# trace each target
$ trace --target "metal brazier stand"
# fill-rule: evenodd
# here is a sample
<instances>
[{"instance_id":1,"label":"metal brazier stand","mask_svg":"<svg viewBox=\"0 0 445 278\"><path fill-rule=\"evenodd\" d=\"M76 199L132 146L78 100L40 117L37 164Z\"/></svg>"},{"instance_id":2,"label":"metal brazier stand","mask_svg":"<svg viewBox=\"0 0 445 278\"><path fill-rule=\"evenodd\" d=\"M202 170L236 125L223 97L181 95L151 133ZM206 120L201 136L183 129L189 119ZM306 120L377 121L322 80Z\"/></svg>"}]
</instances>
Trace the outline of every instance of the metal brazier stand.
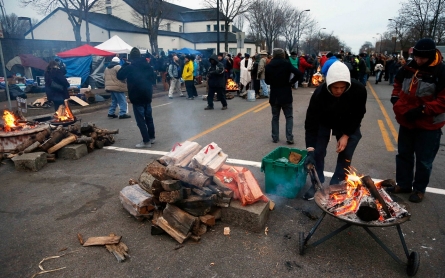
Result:
<instances>
[{"instance_id":1,"label":"metal brazier stand","mask_svg":"<svg viewBox=\"0 0 445 278\"><path fill-rule=\"evenodd\" d=\"M399 264L406 265L406 272L408 276L413 276L417 273L420 263L419 253L415 251L409 252L400 225L407 221L411 217L407 216L393 220L395 221L385 223L365 222L363 221L359 222L341 218L336 216L327 210L323 204L324 196L319 187L315 195L315 202L323 211L321 216L312 228L307 236L305 237L304 232L299 232L299 254L304 255L306 249L308 248L317 246L338 234L353 225L360 226ZM397 231L401 241L407 259L407 263L403 261L384 244L368 227L389 227L391 226L396 226ZM326 215L326 213L342 221L347 222L344 225L315 242L311 244L307 244L314 234ZM315 169L311 169L310 173L312 184L320 185ZM398 201L400 205L402 203Z\"/></svg>"}]
</instances>

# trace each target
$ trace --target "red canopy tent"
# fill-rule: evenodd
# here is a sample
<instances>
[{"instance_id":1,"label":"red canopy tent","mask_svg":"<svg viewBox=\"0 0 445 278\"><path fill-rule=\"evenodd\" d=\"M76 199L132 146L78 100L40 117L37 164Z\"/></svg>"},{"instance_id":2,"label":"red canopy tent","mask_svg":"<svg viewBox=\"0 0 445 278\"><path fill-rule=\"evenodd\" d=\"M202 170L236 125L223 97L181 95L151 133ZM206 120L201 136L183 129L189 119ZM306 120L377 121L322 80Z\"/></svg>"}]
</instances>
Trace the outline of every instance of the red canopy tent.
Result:
<instances>
[{"instance_id":1,"label":"red canopy tent","mask_svg":"<svg viewBox=\"0 0 445 278\"><path fill-rule=\"evenodd\" d=\"M62 52L57 53L57 57L58 56L62 58L73 57L83 57L92 55L97 56L113 56L116 54L114 53L98 49L87 44L85 44L85 45Z\"/></svg>"}]
</instances>

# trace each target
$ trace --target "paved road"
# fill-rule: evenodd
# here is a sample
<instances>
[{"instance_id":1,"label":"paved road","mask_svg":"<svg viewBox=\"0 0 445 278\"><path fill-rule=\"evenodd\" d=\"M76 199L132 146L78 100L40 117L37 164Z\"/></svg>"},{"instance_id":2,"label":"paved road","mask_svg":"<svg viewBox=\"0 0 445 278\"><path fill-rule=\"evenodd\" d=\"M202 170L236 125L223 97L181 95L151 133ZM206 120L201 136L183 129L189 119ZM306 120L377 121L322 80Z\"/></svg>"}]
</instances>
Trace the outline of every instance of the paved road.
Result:
<instances>
[{"instance_id":1,"label":"paved road","mask_svg":"<svg viewBox=\"0 0 445 278\"><path fill-rule=\"evenodd\" d=\"M359 227L352 227L319 246L308 250L304 256L298 255L298 231L308 232L315 223L301 213L301 208L318 215L322 213L315 204L301 199L304 189L296 199L287 199L269 195L277 204L268 221L268 235L251 233L231 226L231 237L223 236L224 223L219 223L197 243L187 242L184 248L174 250L177 243L168 236L151 236L149 222L138 222L122 209L117 196L130 178L137 178L146 164L159 156L154 151L167 152L174 143L189 139L196 141L202 145L215 142L233 159L260 162L263 157L277 147L286 145L284 134L284 119L281 119L281 142L273 144L270 134L271 112L266 100L250 102L237 98L228 101L229 110L219 110L221 103L215 103L215 111L205 111L206 102L198 99L192 101L177 97L171 99L160 97L153 100L153 112L156 129L156 143L147 151L134 153L134 145L140 141L140 134L133 119L106 119L107 110L81 115L82 121L94 121L98 126L111 129L120 128L114 147L120 147L121 151L110 149L97 150L77 161L59 160L36 173L17 173L10 162L0 167L1 182L0 191L0 232L1 238L0 273L2 277L29 277L38 270L38 263L45 257L71 252L63 257L44 263L45 269L67 267L61 271L44 275L55 277L314 277L405 277L405 266L398 264ZM412 219L401 226L409 249L420 252L421 262L417 277L443 277L445 252L445 205L444 184L445 149L442 145L435 162L430 186L438 193L427 193L423 204L410 204ZM367 112L362 127L363 138L354 156L353 165L359 172L379 179L394 178L397 129L389 100L392 87L383 83L375 85L371 76L368 92ZM121 236L130 249L131 260L120 264L102 247L80 247L75 234L80 233L86 237L106 235L112 232ZM294 90L294 125L295 147L304 148L304 116L313 88ZM371 229L405 262L403 250L395 227ZM343 222L327 216L314 236L315 240L341 226ZM326 171L333 171L335 164L335 143L331 142L327 156ZM264 176L254 162L250 168L263 186ZM402 194L401 199L407 200L408 196Z\"/></svg>"}]
</instances>

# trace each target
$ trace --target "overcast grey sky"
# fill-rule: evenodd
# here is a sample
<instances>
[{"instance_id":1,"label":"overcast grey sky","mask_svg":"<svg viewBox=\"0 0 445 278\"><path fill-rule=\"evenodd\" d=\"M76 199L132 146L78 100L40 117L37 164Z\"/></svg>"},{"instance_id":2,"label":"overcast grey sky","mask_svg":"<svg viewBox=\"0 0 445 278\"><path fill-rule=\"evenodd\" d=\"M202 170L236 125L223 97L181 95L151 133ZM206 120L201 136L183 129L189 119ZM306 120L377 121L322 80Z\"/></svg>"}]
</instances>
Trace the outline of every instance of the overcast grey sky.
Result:
<instances>
[{"instance_id":1,"label":"overcast grey sky","mask_svg":"<svg viewBox=\"0 0 445 278\"><path fill-rule=\"evenodd\" d=\"M397 0L315 0L306 1L294 0L289 0L294 6L301 10L311 9L309 13L318 23L320 28L326 28L325 32L334 34L351 47L353 52L357 53L366 40L375 44L373 37L380 37L375 34L387 31L388 19L396 17L403 1ZM8 14L15 13L19 16L25 16L42 20L43 16L38 14L30 7L24 8L20 8L18 0L4 0L6 12ZM190 8L203 8L202 0L174 0L173 3Z\"/></svg>"}]
</instances>

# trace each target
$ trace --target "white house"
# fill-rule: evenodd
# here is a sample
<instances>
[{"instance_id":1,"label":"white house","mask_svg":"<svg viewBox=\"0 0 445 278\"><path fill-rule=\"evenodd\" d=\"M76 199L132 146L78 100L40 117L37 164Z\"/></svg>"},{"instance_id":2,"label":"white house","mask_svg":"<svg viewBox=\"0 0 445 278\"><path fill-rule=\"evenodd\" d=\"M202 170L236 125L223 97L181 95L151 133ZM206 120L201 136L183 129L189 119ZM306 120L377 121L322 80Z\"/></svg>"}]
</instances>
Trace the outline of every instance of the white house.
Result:
<instances>
[{"instance_id":1,"label":"white house","mask_svg":"<svg viewBox=\"0 0 445 278\"><path fill-rule=\"evenodd\" d=\"M212 49L216 51L217 47L217 30L216 9L191 9L166 2L164 2L163 18L158 33L158 41L159 51L175 50L185 47L199 50ZM150 49L149 38L146 30L142 25L142 21L134 15L137 11L138 0L112 0L107 0L106 10L88 13L90 41L100 43L107 40L116 34L130 45L139 48ZM48 15L32 28L34 39L75 41L75 39L71 24L68 19L68 15L62 8L58 8ZM245 40L243 49L237 48L236 34L239 30L230 24L228 36L229 46L229 53L234 54L239 52L252 54L255 50L255 45L253 41ZM221 19L225 16L220 12L220 51L224 51L224 23ZM82 41L85 41L86 35L85 20L82 20L81 33ZM31 30L25 34L25 39L31 39Z\"/></svg>"}]
</instances>

